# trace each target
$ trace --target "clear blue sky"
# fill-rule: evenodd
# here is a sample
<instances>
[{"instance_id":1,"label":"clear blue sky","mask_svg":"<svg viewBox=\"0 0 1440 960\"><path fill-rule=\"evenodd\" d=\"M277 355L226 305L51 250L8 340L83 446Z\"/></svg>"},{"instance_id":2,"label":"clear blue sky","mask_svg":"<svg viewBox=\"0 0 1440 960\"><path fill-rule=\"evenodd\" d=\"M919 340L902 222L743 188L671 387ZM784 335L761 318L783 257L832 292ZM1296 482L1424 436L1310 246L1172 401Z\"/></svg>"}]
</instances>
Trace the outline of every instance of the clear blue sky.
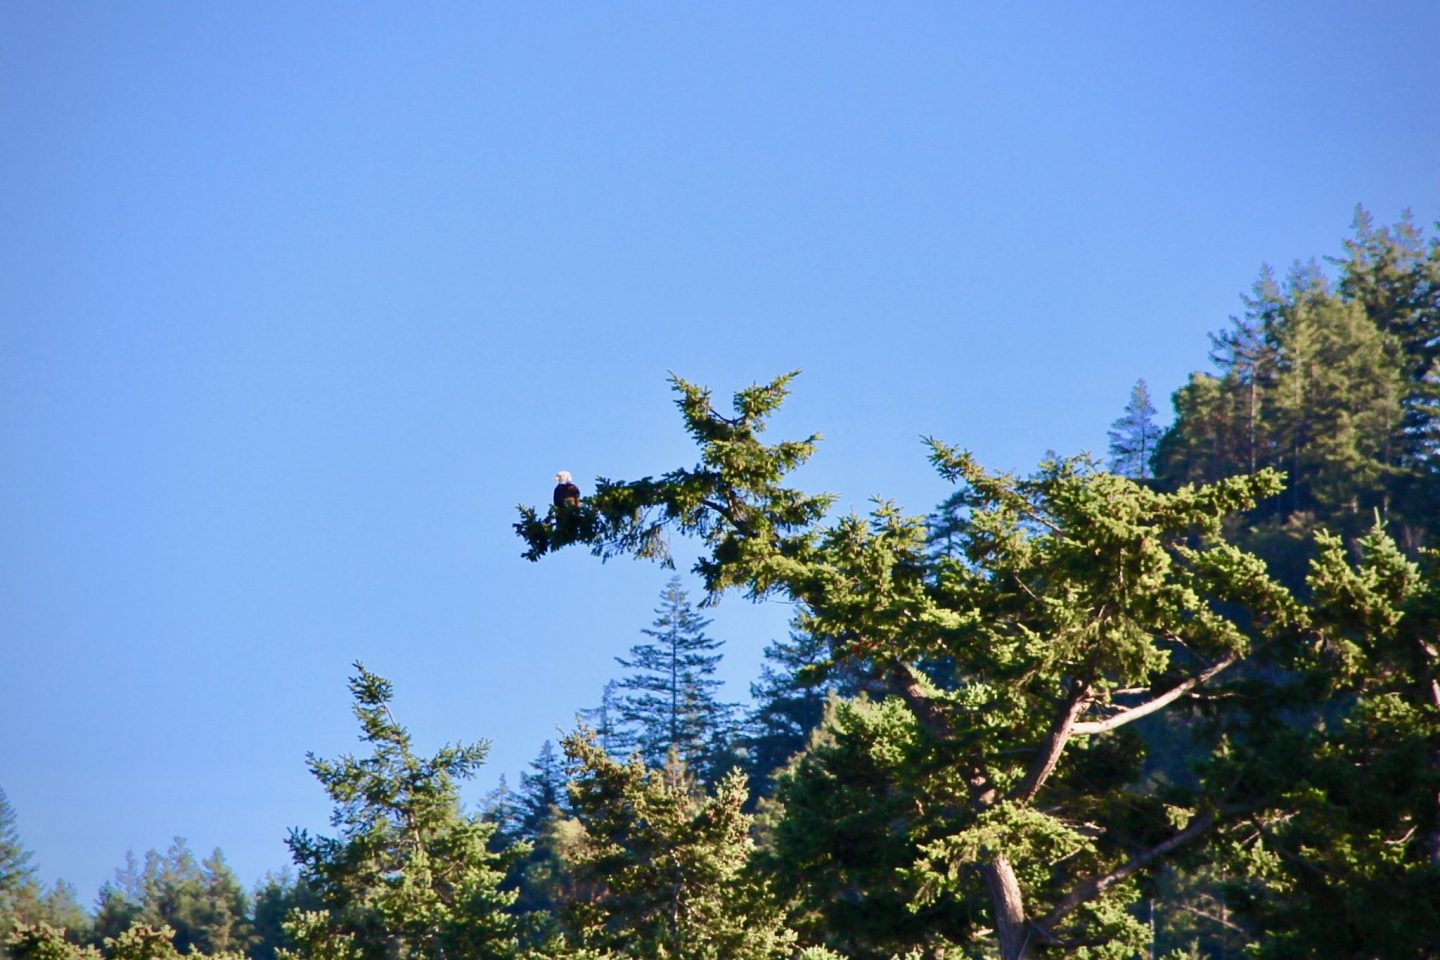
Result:
<instances>
[{"instance_id":1,"label":"clear blue sky","mask_svg":"<svg viewBox=\"0 0 1440 960\"><path fill-rule=\"evenodd\" d=\"M545 502L555 470L623 478L693 462L664 383L668 370L727 391L798 366L805 371L776 432L821 431L828 439L802 479L857 508L881 494L923 513L947 493L926 467L918 436L933 433L1004 467L1029 467L1047 450L1099 450L1139 376L1163 399L1206 360L1205 332L1222 326L1263 264L1338 253L1357 201L1389 223L1408 205L1423 224L1440 216L1440 3L783 3L645 4L87 3L18 1L0 9L0 779L46 880L64 876L89 900L124 857L184 836L202 853L221 846L245 883L286 864L285 829L323 826L329 808L302 760L355 747L345 676L356 657L397 683L397 712L422 744L490 737L493 760L470 796L519 771L599 690L650 618L665 571L571 554L528 565L510 528L517 502ZM786 613L728 599L714 613L733 698L740 696Z\"/></svg>"}]
</instances>

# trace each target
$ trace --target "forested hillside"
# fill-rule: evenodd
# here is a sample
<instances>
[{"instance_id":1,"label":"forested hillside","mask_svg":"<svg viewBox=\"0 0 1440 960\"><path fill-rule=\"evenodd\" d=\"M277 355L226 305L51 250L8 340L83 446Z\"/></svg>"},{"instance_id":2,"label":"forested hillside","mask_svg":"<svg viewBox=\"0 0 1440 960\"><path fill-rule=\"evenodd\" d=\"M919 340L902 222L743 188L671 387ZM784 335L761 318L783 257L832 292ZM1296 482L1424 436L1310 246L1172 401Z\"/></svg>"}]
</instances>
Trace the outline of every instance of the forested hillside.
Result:
<instances>
[{"instance_id":1,"label":"forested hillside","mask_svg":"<svg viewBox=\"0 0 1440 960\"><path fill-rule=\"evenodd\" d=\"M1297 265L1282 279L1267 269L1211 342L1208 364L1174 395L1174 423L1163 429L1143 379L1110 429L1108 458L1051 458L1025 477L990 471L963 448L932 438L924 453L955 494L923 516L880 501L868 515L832 516L834 497L789 485L819 437L770 441L765 432L794 375L740 390L724 409L706 388L675 379L676 403L698 459L653 478L600 479L582 500L522 511L515 527L529 561L566 548L667 562L674 537L693 538L701 552L691 581L675 575L597 704L576 705L587 719L477 809L465 809L459 791L485 760L487 743L458 741L431 756L416 754L387 680L357 663L350 683L363 751L308 764L335 809L327 835L291 832L292 865L247 892L217 852L199 862L184 842L126 863L88 911L65 885L41 886L23 841L23 816L0 797L0 937L16 960L169 958L184 953L263 960L714 958L718 960L1033 957L1440 958L1440 477L1440 240L1405 220L1380 228L1361 210L1339 257ZM794 604L790 636L771 640L747 704L728 701L714 676L723 648L685 584L709 600L731 593Z\"/></svg>"}]
</instances>

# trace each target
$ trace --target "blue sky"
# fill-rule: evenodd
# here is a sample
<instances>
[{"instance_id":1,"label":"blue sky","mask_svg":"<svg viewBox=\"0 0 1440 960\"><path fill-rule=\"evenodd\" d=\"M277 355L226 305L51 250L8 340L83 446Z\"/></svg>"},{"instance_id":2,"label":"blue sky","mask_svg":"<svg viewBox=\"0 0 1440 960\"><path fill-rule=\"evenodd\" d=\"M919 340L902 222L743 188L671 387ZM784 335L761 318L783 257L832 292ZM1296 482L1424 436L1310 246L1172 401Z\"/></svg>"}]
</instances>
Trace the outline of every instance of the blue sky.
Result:
<instances>
[{"instance_id":1,"label":"blue sky","mask_svg":"<svg viewBox=\"0 0 1440 960\"><path fill-rule=\"evenodd\" d=\"M518 772L599 690L652 615L665 571L570 553L528 565L510 528L517 502L544 503L555 470L623 478L693 462L665 385L669 370L726 392L796 367L805 370L775 432L827 437L800 479L859 510L877 494L924 513L947 493L923 461L922 433L968 446L994 467L1027 468L1047 451L1099 450L1139 376L1163 399L1206 360L1205 332L1223 326L1262 265L1338 253L1357 202L1390 223L1408 206L1425 225L1440 217L1440 5L1429 3L231 4L16 2L0 7L0 742L0 779L45 879L64 876L89 900L130 849L164 848L178 834L203 853L220 846L245 883L285 864L288 826L323 827L328 808L303 759L355 747L345 680L355 658L397 683L396 711L425 748L453 739L493 739L492 761L471 796ZM728 598L714 613L732 697L740 697L786 613Z\"/></svg>"}]
</instances>

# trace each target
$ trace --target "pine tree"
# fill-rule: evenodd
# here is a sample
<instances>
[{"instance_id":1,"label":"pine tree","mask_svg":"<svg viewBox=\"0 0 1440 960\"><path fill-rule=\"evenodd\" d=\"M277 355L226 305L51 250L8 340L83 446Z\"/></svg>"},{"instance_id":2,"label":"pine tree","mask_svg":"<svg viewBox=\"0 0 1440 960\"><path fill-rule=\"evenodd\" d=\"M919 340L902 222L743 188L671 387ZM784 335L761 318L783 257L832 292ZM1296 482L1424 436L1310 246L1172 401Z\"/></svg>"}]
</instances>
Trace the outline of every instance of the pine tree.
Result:
<instances>
[{"instance_id":1,"label":"pine tree","mask_svg":"<svg viewBox=\"0 0 1440 960\"><path fill-rule=\"evenodd\" d=\"M295 947L292 957L315 959L349 957L359 960L419 960L442 956L458 960L487 960L512 957L516 949L516 920L506 911L516 897L499 889L507 863L488 847L495 825L461 812L457 781L471 777L489 751L486 743L447 745L427 760L412 753L410 733L395 721L390 709L392 684L358 664L349 685L355 700L354 711L372 751L369 757L344 756L332 761L309 755L308 765L336 806L331 821L340 832L338 837L313 837L306 831L293 829L287 841L304 881L310 885L323 909L292 914L285 931Z\"/></svg>"},{"instance_id":2,"label":"pine tree","mask_svg":"<svg viewBox=\"0 0 1440 960\"><path fill-rule=\"evenodd\" d=\"M1149 480L1152 474L1151 466L1156 444L1162 431L1153 421L1156 411L1149 397L1147 383L1142 377L1132 389L1129 402L1123 415L1114 422L1108 434L1112 470L1124 476L1139 480Z\"/></svg>"},{"instance_id":3,"label":"pine tree","mask_svg":"<svg viewBox=\"0 0 1440 960\"><path fill-rule=\"evenodd\" d=\"M586 731L565 738L564 748L576 770L570 786L572 808L582 832L568 846L569 866L586 895L572 900L565 908L562 923L571 946L641 960L776 960L790 955L794 937L784 924L783 912L765 883L749 866L754 847L749 818L742 810L747 795L743 775L733 769L708 796L700 792L673 752L664 768L647 768L636 759L623 764L611 759Z\"/></svg>"},{"instance_id":4,"label":"pine tree","mask_svg":"<svg viewBox=\"0 0 1440 960\"><path fill-rule=\"evenodd\" d=\"M279 872L268 872L256 885L251 894L251 919L255 939L248 953L251 960L276 960L277 951L290 945L282 929L286 918L293 912L315 911L319 906L307 885L297 880L291 871L287 868Z\"/></svg>"},{"instance_id":5,"label":"pine tree","mask_svg":"<svg viewBox=\"0 0 1440 960\"><path fill-rule=\"evenodd\" d=\"M503 850L521 839L521 813L519 795L509 786L506 774L501 774L498 785L484 797L481 804L482 817L495 828L490 841L490 847L497 852Z\"/></svg>"},{"instance_id":6,"label":"pine tree","mask_svg":"<svg viewBox=\"0 0 1440 960\"><path fill-rule=\"evenodd\" d=\"M1304 680L1267 690L1268 716L1250 726L1220 765L1221 776L1243 775L1266 788L1270 800L1227 829L1220 862L1228 867L1236 913L1262 933L1250 953L1265 960L1366 957L1436 957L1435 917L1440 915L1440 662L1434 639L1440 634L1440 555L1430 553L1414 564L1378 524L1350 547L1335 535L1321 534L1307 584L1313 597L1314 633L1295 646L1283 666Z\"/></svg>"},{"instance_id":7,"label":"pine tree","mask_svg":"<svg viewBox=\"0 0 1440 960\"><path fill-rule=\"evenodd\" d=\"M831 698L805 749L779 774L773 800L778 816L771 814L770 838L760 860L780 896L793 903L792 915L801 938L833 947L850 960L887 960L919 949L926 956L950 956L943 950L968 938L973 920L963 905L948 901L916 910L920 897L919 880L908 872L922 856L924 845L943 836L942 819L922 816L929 800L919 770L934 774L934 759L922 732L899 698L882 700Z\"/></svg>"},{"instance_id":8,"label":"pine tree","mask_svg":"<svg viewBox=\"0 0 1440 960\"><path fill-rule=\"evenodd\" d=\"M33 909L40 896L39 887L31 861L33 854L25 848L19 834L17 816L4 791L0 788L0 944L18 922L33 920Z\"/></svg>"},{"instance_id":9,"label":"pine tree","mask_svg":"<svg viewBox=\"0 0 1440 960\"><path fill-rule=\"evenodd\" d=\"M653 641L632 646L629 660L616 657L618 663L629 671L616 685L623 693L618 701L621 724L635 739L640 755L649 766L660 767L673 749L690 769L707 782L723 772L728 753L733 705L719 701L715 695L722 682L713 678L720 657L721 642L704 635L710 623L695 612L677 575L665 585L652 627L641 631Z\"/></svg>"},{"instance_id":10,"label":"pine tree","mask_svg":"<svg viewBox=\"0 0 1440 960\"><path fill-rule=\"evenodd\" d=\"M618 683L614 680L608 680L603 687L599 706L578 711L579 719L595 732L597 740L610 756L623 760L638 747L633 734L621 729Z\"/></svg>"},{"instance_id":11,"label":"pine tree","mask_svg":"<svg viewBox=\"0 0 1440 960\"><path fill-rule=\"evenodd\" d=\"M852 697L859 690L859 678L851 671L830 669L830 642L793 627L787 640L773 640L766 646L759 680L750 685L753 706L746 721L743 740L752 789L760 795L768 795L774 787L773 775L805 747L824 714L826 704L833 692Z\"/></svg>"},{"instance_id":12,"label":"pine tree","mask_svg":"<svg viewBox=\"0 0 1440 960\"><path fill-rule=\"evenodd\" d=\"M563 815L568 805L567 782L562 759L557 753L551 740L546 740L536 758L531 762L530 771L521 773L518 805L521 836L528 841L536 839L548 821L557 815Z\"/></svg>"},{"instance_id":13,"label":"pine tree","mask_svg":"<svg viewBox=\"0 0 1440 960\"><path fill-rule=\"evenodd\" d=\"M1434 518L1440 516L1440 306L1440 236L1427 242L1407 215L1393 227L1379 229L1361 208L1344 257L1332 259L1340 271L1333 285L1314 262L1297 265L1281 285L1267 269L1246 301L1246 316L1211 338L1217 375L1197 374L1175 396L1175 420L1158 445L1156 463L1163 490L1272 466L1286 474L1287 492L1247 518L1255 533L1241 533L1244 544L1280 564L1285 581L1298 586L1309 558L1308 537L1319 527L1333 528L1353 540L1363 535L1373 510L1379 509L1411 554L1440 534Z\"/></svg>"}]
</instances>

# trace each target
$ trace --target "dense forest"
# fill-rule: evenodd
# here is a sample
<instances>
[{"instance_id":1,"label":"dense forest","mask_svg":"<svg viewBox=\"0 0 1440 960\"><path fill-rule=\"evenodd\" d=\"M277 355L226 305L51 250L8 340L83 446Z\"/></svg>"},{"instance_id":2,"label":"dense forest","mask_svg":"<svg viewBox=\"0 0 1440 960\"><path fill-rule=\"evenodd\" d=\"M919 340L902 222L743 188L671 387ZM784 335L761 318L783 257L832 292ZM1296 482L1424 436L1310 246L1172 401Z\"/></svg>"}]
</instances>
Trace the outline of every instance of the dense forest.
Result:
<instances>
[{"instance_id":1,"label":"dense forest","mask_svg":"<svg viewBox=\"0 0 1440 960\"><path fill-rule=\"evenodd\" d=\"M817 437L768 443L764 432L792 377L741 390L725 410L701 387L675 380L678 411L699 452L696 465L634 480L600 480L582 501L522 511L515 526L529 561L569 547L667 562L672 537L698 541L697 601L677 575L596 705L560 744L544 743L529 770L467 810L459 790L485 760L485 743L459 743L422 757L390 708L391 684L357 663L350 683L364 751L308 764L334 806L331 835L289 834L293 866L247 891L217 851L201 861L184 843L125 862L88 911L65 884L41 885L22 839L23 814L0 797L0 941L16 960L168 958L182 953L259 960L714 958L718 960L1033 957L1440 958L1440 349L1440 243L1409 221L1378 228L1362 209L1339 257L1260 275L1238 315L1212 335L1208 364L1174 394L1174 422L1162 429L1144 379L1110 429L1108 458L1051 458L1026 477L988 471L965 450L928 440L929 462L956 490L925 517L880 502L868 516L830 516L833 498L787 486L787 475L813 453ZM791 633L771 643L747 704L724 701L715 674L723 649L702 615L706 601L729 591L794 603Z\"/></svg>"}]
</instances>

